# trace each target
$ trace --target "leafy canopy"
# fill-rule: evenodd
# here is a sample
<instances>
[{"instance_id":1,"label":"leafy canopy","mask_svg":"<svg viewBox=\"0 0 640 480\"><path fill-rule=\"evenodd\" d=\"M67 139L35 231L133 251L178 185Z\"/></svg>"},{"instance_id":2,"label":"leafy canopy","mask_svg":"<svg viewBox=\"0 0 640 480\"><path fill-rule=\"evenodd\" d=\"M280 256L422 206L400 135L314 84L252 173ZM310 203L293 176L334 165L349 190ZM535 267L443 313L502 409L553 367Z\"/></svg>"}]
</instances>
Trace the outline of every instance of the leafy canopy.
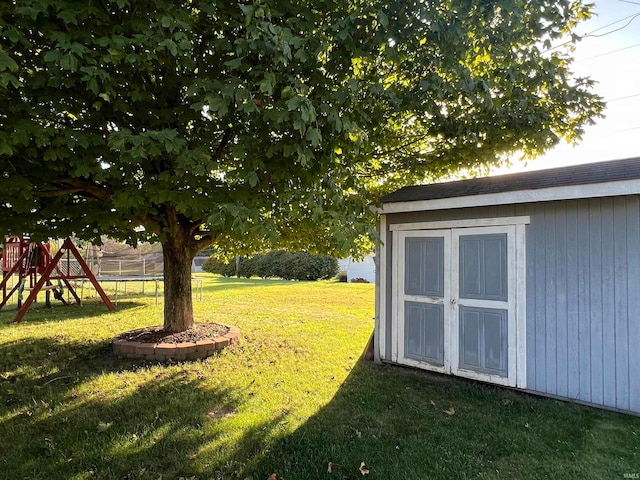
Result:
<instances>
[{"instance_id":1,"label":"leafy canopy","mask_svg":"<svg viewBox=\"0 0 640 480\"><path fill-rule=\"evenodd\" d=\"M195 239L199 248L213 241L222 247L251 250L275 243L331 252L352 248L354 239L372 230L368 204L398 185L431 180L463 169L498 163L510 152L540 153L562 138L577 139L585 126L603 108L599 98L589 92L591 81L572 77L569 58L559 50L545 51L590 13L588 7L569 0L316 0L312 2L289 0L224 1L208 0L11 0L0 4L0 223L5 230L60 237L73 233L91 240L103 234L133 242L143 239L166 241L179 228Z\"/></svg>"}]
</instances>

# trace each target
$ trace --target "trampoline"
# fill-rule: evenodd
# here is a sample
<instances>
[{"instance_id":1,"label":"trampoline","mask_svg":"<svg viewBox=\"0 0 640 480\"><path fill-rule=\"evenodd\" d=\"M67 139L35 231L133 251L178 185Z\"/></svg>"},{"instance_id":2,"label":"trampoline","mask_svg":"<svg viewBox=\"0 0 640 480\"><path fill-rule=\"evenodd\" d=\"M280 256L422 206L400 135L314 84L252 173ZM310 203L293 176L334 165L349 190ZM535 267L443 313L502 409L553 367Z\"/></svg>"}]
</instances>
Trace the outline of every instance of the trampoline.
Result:
<instances>
[{"instance_id":1,"label":"trampoline","mask_svg":"<svg viewBox=\"0 0 640 480\"><path fill-rule=\"evenodd\" d=\"M115 283L115 293L114 302L117 307L118 301L119 287L120 283L124 284L123 289L123 294L126 295L127 283L132 282L142 282L142 294L145 294L145 284L148 282L153 282L155 287L155 302L157 306L159 302L159 283L164 281L164 276L133 276L98 276L96 278L99 283ZM195 284L195 291L197 294L197 299L201 301L203 297L203 279L200 277L191 276L192 284ZM83 295L84 285L85 281L82 280L81 299Z\"/></svg>"}]
</instances>

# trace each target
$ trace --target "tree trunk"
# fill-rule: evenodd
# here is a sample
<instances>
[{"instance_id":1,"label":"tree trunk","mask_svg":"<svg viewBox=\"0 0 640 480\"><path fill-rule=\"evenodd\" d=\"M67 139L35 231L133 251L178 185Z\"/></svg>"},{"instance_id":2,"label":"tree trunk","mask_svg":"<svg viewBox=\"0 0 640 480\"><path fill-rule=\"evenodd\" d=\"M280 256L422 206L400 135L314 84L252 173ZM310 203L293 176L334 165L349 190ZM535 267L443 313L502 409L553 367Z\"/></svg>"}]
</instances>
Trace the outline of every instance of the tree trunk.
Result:
<instances>
[{"instance_id":1,"label":"tree trunk","mask_svg":"<svg viewBox=\"0 0 640 480\"><path fill-rule=\"evenodd\" d=\"M164 265L164 330L175 333L189 329L194 326L192 297L191 266L196 250L192 244L193 240L185 229L178 228L162 242Z\"/></svg>"}]
</instances>

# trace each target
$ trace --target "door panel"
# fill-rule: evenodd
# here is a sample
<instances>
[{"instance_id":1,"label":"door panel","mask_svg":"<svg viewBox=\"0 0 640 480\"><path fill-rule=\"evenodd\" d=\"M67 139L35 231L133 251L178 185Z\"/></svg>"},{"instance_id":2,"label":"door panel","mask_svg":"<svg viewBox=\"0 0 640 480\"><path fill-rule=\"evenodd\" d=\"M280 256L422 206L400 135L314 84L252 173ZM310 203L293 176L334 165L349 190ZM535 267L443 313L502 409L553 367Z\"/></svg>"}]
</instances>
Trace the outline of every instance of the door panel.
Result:
<instances>
[{"instance_id":1,"label":"door panel","mask_svg":"<svg viewBox=\"0 0 640 480\"><path fill-rule=\"evenodd\" d=\"M448 276L445 268L446 260L449 256L450 231L435 231L425 232L400 232L397 240L400 248L398 255L403 267L396 277L398 297L394 309L397 313L398 323L396 342L399 362L441 372L449 371L448 360L445 356L445 340L448 336L447 331L449 327L445 322L446 308L450 304L446 294L450 289Z\"/></svg>"},{"instance_id":2,"label":"door panel","mask_svg":"<svg viewBox=\"0 0 640 480\"><path fill-rule=\"evenodd\" d=\"M488 234L486 235L465 235L459 237L459 247L460 257L459 262L460 290L459 294L461 298L507 301L507 285L508 281L506 256L507 248L507 234Z\"/></svg>"},{"instance_id":3,"label":"door panel","mask_svg":"<svg viewBox=\"0 0 640 480\"><path fill-rule=\"evenodd\" d=\"M426 304L415 302L405 302L405 306L404 353L405 357L420 361L429 362L440 366L444 366L444 305L430 304Z\"/></svg>"},{"instance_id":4,"label":"door panel","mask_svg":"<svg viewBox=\"0 0 640 480\"><path fill-rule=\"evenodd\" d=\"M460 290L459 295L461 304L459 308L459 368L505 377L508 376L507 310L508 293L507 246L507 233L498 234L459 235L459 260ZM484 307L480 301L489 301L498 302L499 309Z\"/></svg>"},{"instance_id":5,"label":"door panel","mask_svg":"<svg viewBox=\"0 0 640 480\"><path fill-rule=\"evenodd\" d=\"M456 323L452 328L451 349L451 367L454 374L471 378L486 380L494 383L515 386L516 376L515 271L515 227L510 226L455 229L452 234L452 272L456 272L452 282L452 296L455 300L451 321Z\"/></svg>"},{"instance_id":6,"label":"door panel","mask_svg":"<svg viewBox=\"0 0 640 480\"><path fill-rule=\"evenodd\" d=\"M444 238L410 238L405 238L405 284L404 293L410 295L418 295L440 297L444 297Z\"/></svg>"},{"instance_id":7,"label":"door panel","mask_svg":"<svg viewBox=\"0 0 640 480\"><path fill-rule=\"evenodd\" d=\"M508 373L507 330L507 311L481 308L466 307L462 306L460 310L460 350L459 367L473 371L506 377Z\"/></svg>"}]
</instances>

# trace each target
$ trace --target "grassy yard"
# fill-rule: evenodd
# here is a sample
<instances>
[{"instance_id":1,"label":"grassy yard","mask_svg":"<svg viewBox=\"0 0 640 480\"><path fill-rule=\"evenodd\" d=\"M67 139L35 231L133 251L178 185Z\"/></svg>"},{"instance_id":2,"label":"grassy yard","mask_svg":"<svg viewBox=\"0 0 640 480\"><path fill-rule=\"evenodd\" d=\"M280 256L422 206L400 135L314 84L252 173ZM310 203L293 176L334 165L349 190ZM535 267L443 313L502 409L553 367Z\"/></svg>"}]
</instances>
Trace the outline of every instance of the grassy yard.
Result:
<instances>
[{"instance_id":1,"label":"grassy yard","mask_svg":"<svg viewBox=\"0 0 640 480\"><path fill-rule=\"evenodd\" d=\"M155 306L153 295L120 297L118 311L111 313L102 305L32 310L19 326L11 323L15 310L0 311L0 479L237 479L267 480L274 472L279 480L324 479L353 479L550 478L563 479L637 478L640 473L640 418L522 394L485 385L361 361L360 356L373 328L373 286L365 284L313 283L232 279L205 276L204 301L194 301L197 321L237 324L244 334L240 343L207 360L189 363L151 364L116 358L110 353L110 339L121 331L161 323L162 305Z\"/></svg>"}]
</instances>

